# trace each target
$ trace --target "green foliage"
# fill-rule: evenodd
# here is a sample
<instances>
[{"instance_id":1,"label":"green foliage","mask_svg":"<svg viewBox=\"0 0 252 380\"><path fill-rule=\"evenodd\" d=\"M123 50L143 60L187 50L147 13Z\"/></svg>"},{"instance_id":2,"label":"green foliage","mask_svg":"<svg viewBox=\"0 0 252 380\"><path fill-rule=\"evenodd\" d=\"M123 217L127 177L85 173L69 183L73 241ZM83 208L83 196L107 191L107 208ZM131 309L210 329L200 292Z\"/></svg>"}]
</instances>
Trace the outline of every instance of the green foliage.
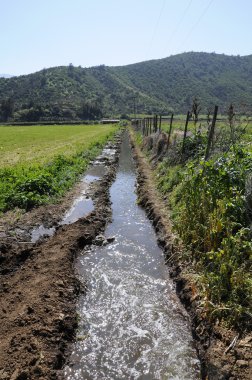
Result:
<instances>
[{"instance_id":1,"label":"green foliage","mask_svg":"<svg viewBox=\"0 0 252 380\"><path fill-rule=\"evenodd\" d=\"M160 189L161 193L165 195L166 193L170 192L181 182L182 176L182 169L180 165L173 166L169 166L166 159L159 164L157 168L158 188Z\"/></svg>"},{"instance_id":2,"label":"green foliage","mask_svg":"<svg viewBox=\"0 0 252 380\"><path fill-rule=\"evenodd\" d=\"M112 137L112 132L108 132L95 138L93 142L88 144L85 149L78 149L74 154L66 156L61 154L55 156L48 162L40 163L35 161L29 162L29 161L9 167L0 168L0 212L4 212L13 209L17 207L22 209L29 210L34 207L48 202L53 200L60 196L75 183L81 173L83 173L90 161L98 155L107 139Z\"/></svg>"},{"instance_id":3,"label":"green foliage","mask_svg":"<svg viewBox=\"0 0 252 380\"><path fill-rule=\"evenodd\" d=\"M135 97L137 113L165 113L172 111L177 113L186 112L191 108L192 101L196 97L201 100L201 110L206 112L209 105L219 104L221 113L225 111L230 103L237 104L244 104L245 110L251 113L249 106L252 102L251 86L252 56L241 57L227 56L221 54L197 53L191 53L181 54L158 60L154 60L120 67L107 67L103 65L89 68L74 67L72 64L43 70L33 74L17 77L7 78L0 78L0 103L5 102L11 98L14 103L8 111L8 117L2 109L2 122L13 116L13 120L38 120L42 121L53 120L76 120L84 118L99 118L101 114L108 116L133 113ZM89 105L95 108L95 113L87 109ZM198 111L195 107L196 115Z\"/></svg>"},{"instance_id":4,"label":"green foliage","mask_svg":"<svg viewBox=\"0 0 252 380\"><path fill-rule=\"evenodd\" d=\"M69 188L75 181L79 174L85 170L89 161L88 159L82 159L79 154L68 158L61 156L55 157L49 164L43 165L34 165L30 166L26 165L22 167L14 167L7 169L0 169L0 211L6 211L17 207L28 210L38 205L48 202L51 197L63 194L65 190ZM99 150L97 147L92 147L89 153L89 159L94 158L97 154Z\"/></svg>"},{"instance_id":5,"label":"green foliage","mask_svg":"<svg viewBox=\"0 0 252 380\"><path fill-rule=\"evenodd\" d=\"M100 141L102 142L104 138L118 129L118 125L112 124L95 124L91 125L50 125L10 126L0 126L0 168L4 168L15 165L21 165L25 163L29 164L38 163L43 164L53 160L55 156L62 155L67 158L73 156L79 152L86 151L92 142Z\"/></svg>"},{"instance_id":6,"label":"green foliage","mask_svg":"<svg viewBox=\"0 0 252 380\"><path fill-rule=\"evenodd\" d=\"M251 311L252 284L250 275L252 254L252 247L251 216L248 211L246 193L246 184L251 175L252 169L252 156L243 150L237 150L224 154L220 157L215 157L206 162L190 161L183 170L178 166L169 166L164 162L157 167L159 188L163 194L169 193L173 209L174 224L183 241L191 249L191 258L195 263L198 269L204 273L206 288L206 297L209 302L211 312L213 317L224 317L233 323L242 324Z\"/></svg>"}]
</instances>

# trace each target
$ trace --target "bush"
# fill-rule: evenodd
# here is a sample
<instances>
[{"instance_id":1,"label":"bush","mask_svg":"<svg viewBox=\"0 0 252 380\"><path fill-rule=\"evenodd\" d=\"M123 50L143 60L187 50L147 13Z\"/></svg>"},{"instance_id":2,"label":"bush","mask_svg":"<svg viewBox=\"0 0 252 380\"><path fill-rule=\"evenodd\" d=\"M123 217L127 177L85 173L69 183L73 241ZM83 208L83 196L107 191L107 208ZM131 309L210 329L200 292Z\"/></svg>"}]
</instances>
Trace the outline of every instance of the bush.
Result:
<instances>
[{"instance_id":1,"label":"bush","mask_svg":"<svg viewBox=\"0 0 252 380\"><path fill-rule=\"evenodd\" d=\"M252 286L249 274L251 269L252 247L252 232L250 228L251 220L251 188L252 158L250 154L240 149L233 152L227 153L220 157L216 157L207 162L203 161L199 163L195 161L188 163L184 169L180 166L168 166L164 160L157 169L158 175L158 185L163 194L169 193L173 208L174 225L184 242L191 249L191 257L198 269L204 273L207 292L207 298L210 302L212 315L227 318L233 323L239 323L244 322L244 317L250 313L250 302L252 294Z\"/></svg>"}]
</instances>

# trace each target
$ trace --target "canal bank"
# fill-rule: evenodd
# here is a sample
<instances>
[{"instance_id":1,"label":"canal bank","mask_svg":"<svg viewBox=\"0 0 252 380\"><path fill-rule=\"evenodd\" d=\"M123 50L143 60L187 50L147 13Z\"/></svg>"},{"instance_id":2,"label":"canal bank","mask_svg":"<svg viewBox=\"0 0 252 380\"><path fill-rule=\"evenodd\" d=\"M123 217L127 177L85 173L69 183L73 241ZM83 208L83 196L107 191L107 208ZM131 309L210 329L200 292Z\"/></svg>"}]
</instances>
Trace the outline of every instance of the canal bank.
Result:
<instances>
[{"instance_id":1,"label":"canal bank","mask_svg":"<svg viewBox=\"0 0 252 380\"><path fill-rule=\"evenodd\" d=\"M183 253L185 249L176 235L173 234L171 220L169 216L170 212L167 206L167 202L160 196L155 184L155 176L146 156L146 152L142 152L136 141L136 138L133 131L131 133L131 141L134 157L138 170L138 175L137 179L138 185L138 200L145 210L155 229L159 245L163 250L170 273L176 285L177 294L191 317L192 331L195 343L201 363L202 379L215 380L225 379L240 380L251 379L252 375L252 361L251 357L252 343L252 336L246 332L238 332L219 323L212 323L203 306L204 302L203 295L197 287L197 281L195 281L198 275L189 260L185 260Z\"/></svg>"}]
</instances>

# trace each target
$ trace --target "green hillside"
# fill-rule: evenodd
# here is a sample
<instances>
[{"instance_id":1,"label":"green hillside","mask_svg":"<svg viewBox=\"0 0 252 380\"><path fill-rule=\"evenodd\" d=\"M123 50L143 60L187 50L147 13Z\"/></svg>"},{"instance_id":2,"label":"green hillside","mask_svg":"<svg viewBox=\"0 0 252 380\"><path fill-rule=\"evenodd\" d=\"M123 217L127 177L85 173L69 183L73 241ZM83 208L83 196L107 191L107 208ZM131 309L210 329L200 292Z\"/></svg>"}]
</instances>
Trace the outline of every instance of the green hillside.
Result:
<instances>
[{"instance_id":1,"label":"green hillside","mask_svg":"<svg viewBox=\"0 0 252 380\"><path fill-rule=\"evenodd\" d=\"M167 58L118 67L97 66L89 68L75 67L71 65L44 69L36 73L23 76L8 78L0 78L0 113L1 121L13 120L24 121L94 119L103 116L111 116L132 113L135 100L138 113L150 113L174 111L178 113L187 111L191 107L193 97L199 97L202 107L202 111L215 104L219 105L222 113L232 101L238 109L252 113L252 55L243 57L237 56L229 56L212 53L195 53L191 52L172 56Z\"/></svg>"}]
</instances>

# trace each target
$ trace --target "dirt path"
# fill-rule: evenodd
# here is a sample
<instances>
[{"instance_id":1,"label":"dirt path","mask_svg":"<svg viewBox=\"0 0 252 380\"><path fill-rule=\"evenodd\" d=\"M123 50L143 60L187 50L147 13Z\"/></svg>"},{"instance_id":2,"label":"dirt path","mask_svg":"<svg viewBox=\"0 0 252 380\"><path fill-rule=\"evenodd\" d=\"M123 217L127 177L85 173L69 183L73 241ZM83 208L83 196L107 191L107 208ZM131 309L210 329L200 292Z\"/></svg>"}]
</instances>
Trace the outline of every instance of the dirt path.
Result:
<instances>
[{"instance_id":1,"label":"dirt path","mask_svg":"<svg viewBox=\"0 0 252 380\"><path fill-rule=\"evenodd\" d=\"M138 171L138 190L139 202L145 209L155 228L160 246L162 247L171 271L171 275L176 283L178 295L191 316L192 324L192 332L202 364L202 378L205 380L219 380L223 379L236 380L247 380L252 378L252 335L246 333L234 331L217 324L212 325L206 317L202 304L199 292L191 274L194 271L189 262L185 263L181 256L183 248L172 232L172 225L169 216L169 212L165 203L157 193L155 188L153 171L151 168L144 155L134 143L134 139L131 136L131 140Z\"/></svg>"},{"instance_id":2,"label":"dirt path","mask_svg":"<svg viewBox=\"0 0 252 380\"><path fill-rule=\"evenodd\" d=\"M76 279L74 273L74 260L76 255L86 244L90 244L99 233L103 231L110 216L109 188L116 172L116 162L108 166L107 174L99 181L95 182L92 188L92 195L95 205L94 211L84 218L72 224L58 227L54 236L34 244L25 242L26 234L34 223L43 222L51 225L57 222L78 192L78 184L59 204L38 209L24 215L15 220L12 213L1 220L1 224L5 231L1 238L0 249L1 276L0 281L0 380L51 379L61 378L61 370L65 362L67 354L68 343L73 340L77 323L75 304L76 297L80 291L84 291ZM22 228L21 236L16 235L12 238L12 231L16 231L18 228ZM119 142L118 141L116 157L118 157Z\"/></svg>"}]
</instances>

